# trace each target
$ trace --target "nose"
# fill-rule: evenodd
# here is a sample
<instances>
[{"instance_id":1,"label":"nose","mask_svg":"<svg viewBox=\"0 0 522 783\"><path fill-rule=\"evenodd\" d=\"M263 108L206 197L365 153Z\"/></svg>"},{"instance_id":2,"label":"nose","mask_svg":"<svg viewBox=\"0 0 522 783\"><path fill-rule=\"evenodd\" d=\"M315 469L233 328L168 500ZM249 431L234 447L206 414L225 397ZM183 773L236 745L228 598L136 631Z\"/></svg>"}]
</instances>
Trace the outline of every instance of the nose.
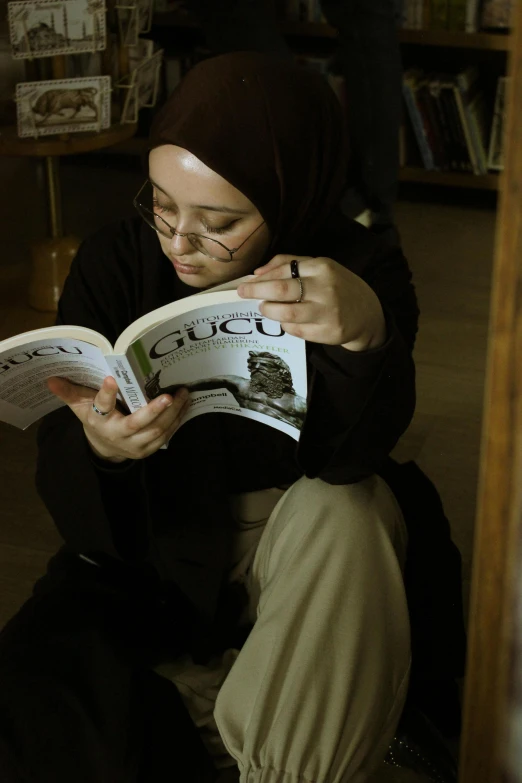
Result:
<instances>
[{"instance_id":1,"label":"nose","mask_svg":"<svg viewBox=\"0 0 522 783\"><path fill-rule=\"evenodd\" d=\"M194 253L196 249L194 247L186 236L181 236L174 232L170 241L170 246L172 254L176 256L181 256L189 254Z\"/></svg>"}]
</instances>

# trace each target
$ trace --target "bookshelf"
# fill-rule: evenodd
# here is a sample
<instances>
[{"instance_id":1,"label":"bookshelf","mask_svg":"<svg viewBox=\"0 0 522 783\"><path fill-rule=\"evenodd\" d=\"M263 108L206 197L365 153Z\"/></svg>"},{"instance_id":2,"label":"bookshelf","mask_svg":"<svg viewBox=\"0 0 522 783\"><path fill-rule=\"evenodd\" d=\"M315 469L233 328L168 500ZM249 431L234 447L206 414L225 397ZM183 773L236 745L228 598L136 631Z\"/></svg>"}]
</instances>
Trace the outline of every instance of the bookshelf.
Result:
<instances>
[{"instance_id":1,"label":"bookshelf","mask_svg":"<svg viewBox=\"0 0 522 783\"><path fill-rule=\"evenodd\" d=\"M509 52L510 36L498 33L463 33L440 30L420 30L398 29L400 44L410 44L426 46L473 49ZM337 31L328 24L320 23L296 22L281 20L279 24L284 36L304 38L320 38L333 39L337 38ZM157 27L173 27L194 29L198 28L197 22L187 16L175 12L155 13L153 24Z\"/></svg>"},{"instance_id":2,"label":"bookshelf","mask_svg":"<svg viewBox=\"0 0 522 783\"><path fill-rule=\"evenodd\" d=\"M441 30L420 30L398 29L400 44L409 44L440 47L473 49L508 52L510 43L510 37L504 34L488 33L468 33L452 32ZM337 35L336 30L327 24L319 23L305 23L280 21L280 27L285 36L292 37L327 38L335 39Z\"/></svg>"}]
</instances>

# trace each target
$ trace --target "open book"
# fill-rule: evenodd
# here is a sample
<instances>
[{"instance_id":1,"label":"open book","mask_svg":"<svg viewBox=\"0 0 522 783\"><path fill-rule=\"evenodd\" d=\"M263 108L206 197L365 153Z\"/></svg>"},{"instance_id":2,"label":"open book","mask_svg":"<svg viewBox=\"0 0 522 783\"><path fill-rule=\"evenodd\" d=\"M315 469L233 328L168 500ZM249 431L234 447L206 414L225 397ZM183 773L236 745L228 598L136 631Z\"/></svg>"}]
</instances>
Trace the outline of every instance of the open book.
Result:
<instances>
[{"instance_id":1,"label":"open book","mask_svg":"<svg viewBox=\"0 0 522 783\"><path fill-rule=\"evenodd\" d=\"M307 389L305 341L284 332L280 324L261 315L258 309L259 301L241 299L235 290L246 278L242 278L166 305L139 318L124 330L113 347L103 335L85 327L62 325L30 331L0 342L0 420L23 429L64 404L47 390L46 380L53 376L63 377L76 384L99 389L107 375L112 375L118 383L121 400L131 413L162 393L173 393L181 386L188 387L192 403L183 423L200 414L212 412L226 412L254 419L281 430L297 440L305 416Z\"/></svg>"}]
</instances>

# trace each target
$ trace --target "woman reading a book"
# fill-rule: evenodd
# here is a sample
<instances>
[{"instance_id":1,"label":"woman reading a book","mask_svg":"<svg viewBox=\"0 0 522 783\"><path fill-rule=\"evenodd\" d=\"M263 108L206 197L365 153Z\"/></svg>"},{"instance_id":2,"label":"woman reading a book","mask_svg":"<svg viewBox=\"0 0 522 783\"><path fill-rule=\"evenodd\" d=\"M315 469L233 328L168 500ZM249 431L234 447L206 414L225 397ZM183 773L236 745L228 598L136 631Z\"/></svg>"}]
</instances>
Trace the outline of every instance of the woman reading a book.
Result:
<instances>
[{"instance_id":1,"label":"woman reading a book","mask_svg":"<svg viewBox=\"0 0 522 783\"><path fill-rule=\"evenodd\" d=\"M347 161L340 108L322 77L260 55L240 53L205 61L191 71L155 119L151 133L147 181L135 201L141 216L106 228L83 243L74 262L60 304L58 320L100 330L111 342L136 318L175 299L253 273L238 289L242 297L262 300L261 311L307 342L310 397L299 443L266 425L225 414L204 415L178 428L187 406L187 390L164 394L130 415L118 409L114 379L108 378L98 393L55 378L50 387L67 405L46 418L39 433L38 489L66 542L31 598L0 636L0 755L4 781L99 783L215 780L221 769L240 769L242 783L363 783L382 762L404 706L410 671L409 622L403 579L407 534L398 503L378 472L413 415L415 395L412 354L417 322L416 301L404 255L339 212Z\"/></svg>"}]
</instances>

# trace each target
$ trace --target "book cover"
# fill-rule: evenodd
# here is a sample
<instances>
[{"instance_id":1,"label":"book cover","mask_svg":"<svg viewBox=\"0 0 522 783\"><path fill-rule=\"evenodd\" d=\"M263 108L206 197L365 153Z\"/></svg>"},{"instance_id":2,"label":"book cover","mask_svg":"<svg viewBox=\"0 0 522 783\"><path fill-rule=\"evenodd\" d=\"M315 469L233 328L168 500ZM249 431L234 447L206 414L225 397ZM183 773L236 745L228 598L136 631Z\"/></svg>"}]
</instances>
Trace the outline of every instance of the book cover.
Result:
<instances>
[{"instance_id":1,"label":"book cover","mask_svg":"<svg viewBox=\"0 0 522 783\"><path fill-rule=\"evenodd\" d=\"M448 168L441 130L438 117L430 91L428 81L425 80L419 83L416 93L417 100L423 119L429 144L433 154L434 163L436 170L445 170Z\"/></svg>"},{"instance_id":2,"label":"book cover","mask_svg":"<svg viewBox=\"0 0 522 783\"><path fill-rule=\"evenodd\" d=\"M113 346L98 332L83 327L62 325L21 334L0 343L0 420L23 429L64 404L47 389L46 379L54 376L63 377L79 385L99 390L106 375L113 375L118 384L120 399L132 413L163 392L173 393L178 386L188 386L191 396L191 406L185 421L203 413L224 412L256 420L280 430L298 440L306 409L307 386L306 341L285 333L280 324L259 314L258 300L242 300L227 284L165 306L142 317L125 329Z\"/></svg>"},{"instance_id":3,"label":"book cover","mask_svg":"<svg viewBox=\"0 0 522 783\"><path fill-rule=\"evenodd\" d=\"M417 0L405 0L402 9L402 29L415 29L417 22L416 15L417 17Z\"/></svg>"},{"instance_id":4,"label":"book cover","mask_svg":"<svg viewBox=\"0 0 522 783\"><path fill-rule=\"evenodd\" d=\"M428 170L435 170L435 164L433 156L433 152L430 146L426 129L424 125L423 117L417 102L416 93L417 84L421 74L413 69L405 73L403 79L403 95L409 117L411 122L422 159L424 167Z\"/></svg>"},{"instance_id":5,"label":"book cover","mask_svg":"<svg viewBox=\"0 0 522 783\"><path fill-rule=\"evenodd\" d=\"M480 4L479 0L467 0L466 11L465 32L470 33L476 33L478 30L478 20Z\"/></svg>"},{"instance_id":6,"label":"book cover","mask_svg":"<svg viewBox=\"0 0 522 783\"><path fill-rule=\"evenodd\" d=\"M450 128L448 119L441 94L441 82L439 77L434 73L430 78L428 85L430 92L432 103L438 116L438 125L441 134L445 157L446 170L455 170L457 167Z\"/></svg>"},{"instance_id":7,"label":"book cover","mask_svg":"<svg viewBox=\"0 0 522 783\"><path fill-rule=\"evenodd\" d=\"M431 29L448 29L449 15L448 0L431 0L430 13L430 23Z\"/></svg>"},{"instance_id":8,"label":"book cover","mask_svg":"<svg viewBox=\"0 0 522 783\"><path fill-rule=\"evenodd\" d=\"M455 86L453 77L447 77L447 80L443 81L441 85L441 93L445 102L446 111L454 145L456 164L457 162L457 170L464 171L472 171L472 166L460 117L455 95Z\"/></svg>"},{"instance_id":9,"label":"book cover","mask_svg":"<svg viewBox=\"0 0 522 783\"><path fill-rule=\"evenodd\" d=\"M451 104L452 96L442 76L439 85L439 89L438 104L440 109L444 116L447 132L447 147L451 170L456 171L461 171L460 149L454 126L454 117L453 108Z\"/></svg>"},{"instance_id":10,"label":"book cover","mask_svg":"<svg viewBox=\"0 0 522 783\"><path fill-rule=\"evenodd\" d=\"M506 30L510 28L511 24L512 13L514 5L513 0L484 0L481 12L481 28L488 30Z\"/></svg>"},{"instance_id":11,"label":"book cover","mask_svg":"<svg viewBox=\"0 0 522 783\"><path fill-rule=\"evenodd\" d=\"M274 427L297 439L303 422L306 409L307 382L303 340L286 334L280 324L262 316L257 309L258 302L241 300L232 307L228 303L198 308L159 325L132 343L126 355L137 378L144 379L144 390L149 400L164 393L173 394L181 386L187 387L191 394L191 407L184 422L202 413L225 412L250 418Z\"/></svg>"},{"instance_id":12,"label":"book cover","mask_svg":"<svg viewBox=\"0 0 522 783\"><path fill-rule=\"evenodd\" d=\"M448 30L456 32L464 32L466 27L467 7L467 0L449 0L448 9Z\"/></svg>"},{"instance_id":13,"label":"book cover","mask_svg":"<svg viewBox=\"0 0 522 783\"><path fill-rule=\"evenodd\" d=\"M470 147L470 156L474 165L474 174L487 174L485 107L484 97L479 87L479 75L477 69L471 67L457 74L456 79L456 86L460 95L467 135L468 146Z\"/></svg>"},{"instance_id":14,"label":"book cover","mask_svg":"<svg viewBox=\"0 0 522 783\"><path fill-rule=\"evenodd\" d=\"M506 113L506 98L508 77L500 77L498 80L495 99L494 112L488 152L488 169L495 171L502 171L504 167L504 150L505 140L504 136Z\"/></svg>"}]
</instances>

